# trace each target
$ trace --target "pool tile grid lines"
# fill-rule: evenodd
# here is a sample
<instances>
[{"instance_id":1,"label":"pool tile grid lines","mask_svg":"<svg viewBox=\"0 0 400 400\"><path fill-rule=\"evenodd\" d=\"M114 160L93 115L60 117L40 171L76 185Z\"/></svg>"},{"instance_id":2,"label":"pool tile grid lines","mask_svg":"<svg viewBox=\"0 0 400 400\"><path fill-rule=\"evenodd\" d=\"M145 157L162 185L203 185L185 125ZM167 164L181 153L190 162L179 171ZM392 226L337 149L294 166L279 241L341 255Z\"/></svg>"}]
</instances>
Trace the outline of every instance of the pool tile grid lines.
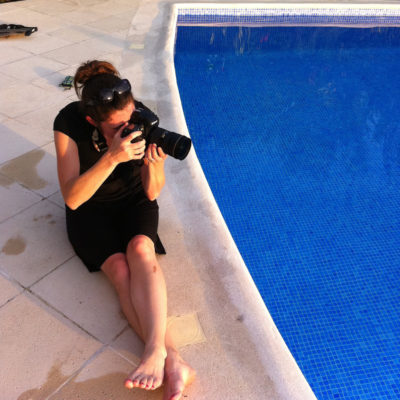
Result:
<instances>
[{"instance_id":1,"label":"pool tile grid lines","mask_svg":"<svg viewBox=\"0 0 400 400\"><path fill-rule=\"evenodd\" d=\"M156 108L168 128L180 130L174 115L179 106L170 96L171 76L166 76L164 66L168 61L162 41L170 30L171 3L118 0L62 1L27 0L0 4L0 21L39 27L32 37L0 39L0 132L3 144L0 154L0 192L2 203L0 214L0 351L2 362L10 366L1 369L2 397L8 400L28 397L34 399L62 399L76 397L87 399L132 398L122 385L124 378L137 364L143 346L131 331L120 312L115 294L102 275L89 275L73 252L65 234L63 202L58 188L53 140L51 128L54 116L63 105L75 99L74 91L64 91L58 85L66 75L71 75L83 59L99 57L113 61L134 83L136 96ZM257 347L248 333L248 325L252 319L242 308L255 296L246 292L240 302L230 301L226 285L243 292L249 283L238 285L236 274L227 274L228 266L208 243L210 237L216 237L213 214L208 214L209 199L199 192L192 181L193 166L179 167L171 161L167 172L172 182L187 182L188 194L176 183L168 185L160 201L166 213L160 224L160 233L169 249L168 258L162 259L170 292L170 315L190 330L179 339L183 356L196 368L199 378L184 394L198 398L293 398L280 390L259 359ZM231 242L222 235L231 263L238 259ZM162 398L162 391L151 394L139 391L134 398ZM200 234L192 229L203 220ZM194 202L199 213L192 216ZM155 61L153 56L159 52L161 59ZM263 329L257 328L261 337L265 335ZM202 178L197 176L197 183L202 186ZM273 352L275 341L268 344ZM192 205L185 204L185 198L190 199Z\"/></svg>"},{"instance_id":2,"label":"pool tile grid lines","mask_svg":"<svg viewBox=\"0 0 400 400\"><path fill-rule=\"evenodd\" d=\"M340 391L337 386L336 388L334 382L330 383L329 379L324 385L330 389L325 393L324 394L325 398L330 398L330 395L332 395L331 389L335 391L333 392L339 395L340 395ZM216 197L218 197L218 203L220 204L221 208L225 208L225 210L226 210L233 205L229 204L232 202L232 199L227 200L225 205L224 202L224 198L223 200L224 195L221 196L221 193L218 193L218 190L216 190L217 194L216 193ZM283 262L284 266L286 263L291 261L291 257L289 255L288 259L277 260L278 262L279 263L275 265L282 265ZM193 128L193 132L197 131L196 130L196 125L190 117L188 121L192 122L191 123L191 128ZM329 259L329 254L322 254L318 251L314 254L314 258L316 255L319 259L321 255L324 256L328 256L327 258ZM222 142L222 138L219 138L219 144L223 149L224 147L224 143ZM226 165L225 167L221 165L221 169L222 168L226 170L230 170L233 166L227 167ZM267 289L266 290L267 292L271 290L272 283L271 281L271 285L267 285ZM204 106L209 109L216 109L214 108L208 104L208 105ZM323 236L326 232L330 232L323 229L322 228L321 233L324 232ZM208 176L213 176L213 172L207 171L209 172ZM379 259L378 259L374 261L370 261L374 263L379 263ZM218 131L218 127L217 124L214 126L216 131ZM235 213L241 214L240 213L239 208L238 210L237 208ZM383 395L385 391L382 389L383 390L377 392L381 393ZM196 98L201 98L202 96L198 94L197 94ZM190 104L190 97L188 102L186 98L186 104L187 106L189 102ZM245 227L252 231L256 231L255 230L250 229L253 227ZM227 35L227 31L225 29L224 31L224 35ZM275 233L279 236L279 232L278 229ZM191 68L188 63L188 70L192 69ZM307 248L307 246L306 242L301 246L306 246ZM262 262L262 260L258 259L258 263ZM343 350L346 347L344 343L343 344ZM229 148L229 146L227 147L226 143L224 148ZM218 157L218 154L214 154L212 155ZM360 251L361 249L356 248L355 250ZM221 92L225 89L221 88L220 88ZM270 229L274 230L274 227L270 227ZM336 384L340 387L340 382ZM214 167L210 170L215 171ZM274 196L273 192L269 195ZM200 43L196 42L196 46ZM200 85L200 87L204 87L204 85ZM249 257L247 257L246 260L249 260ZM214 41L217 39L213 37ZM190 114L188 111L188 116L190 116ZM237 160L242 162L244 161L242 160ZM329 387L329 385L333 385L330 388ZM197 75L199 79L200 81L199 75ZM289 193L287 197L290 197ZM240 237L240 234L236 236ZM257 278L257 277L253 275L253 277ZM318 373L317 369L315 373ZM199 141L198 145L200 143L200 139ZM269 199L272 201L271 197ZM325 260L325 264L326 262L328 260ZM212 140L212 137L209 139ZM346 271L346 267L344 271ZM201 151L200 147L199 150ZM312 373L311 371L310 376ZM393 390L393 389L392 387L391 390ZM203 47L202 50L204 50ZM195 120L198 121L198 120L199 119ZM256 199L253 200L256 201ZM277 212L277 211L278 210L274 211ZM231 233L234 234L234 233L235 232ZM246 241L247 240L243 241L246 242ZM292 252L295 253L295 251ZM318 329L318 327L315 328ZM361 354L360 357L362 357ZM392 395L393 393L393 391L392 391ZM357 396L357 394L354 395ZM194 32L193 35L195 34ZM179 35L178 38L179 40ZM233 131L235 130L234 128ZM239 242L238 245L240 244ZM389 356L390 358L390 353Z\"/></svg>"}]
</instances>

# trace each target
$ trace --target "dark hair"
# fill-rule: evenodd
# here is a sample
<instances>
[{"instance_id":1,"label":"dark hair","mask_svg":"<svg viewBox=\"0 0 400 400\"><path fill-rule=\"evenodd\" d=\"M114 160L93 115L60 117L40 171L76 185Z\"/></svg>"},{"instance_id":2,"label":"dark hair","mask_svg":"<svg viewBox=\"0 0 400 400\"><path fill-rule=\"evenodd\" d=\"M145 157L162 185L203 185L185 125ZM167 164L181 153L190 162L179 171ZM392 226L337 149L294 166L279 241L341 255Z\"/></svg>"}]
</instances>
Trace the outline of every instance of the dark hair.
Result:
<instances>
[{"instance_id":1,"label":"dark hair","mask_svg":"<svg viewBox=\"0 0 400 400\"><path fill-rule=\"evenodd\" d=\"M93 105L91 102L99 96L99 91L104 88L106 89L113 88L121 81L118 71L110 62L94 60L88 61L80 65L75 74L74 79L74 86L78 97L81 101L81 108L84 114L89 116L96 121L100 122L106 120L113 111L123 109L128 104L134 101L133 95L131 91L126 92L115 96L111 102L105 103L97 103Z\"/></svg>"}]
</instances>

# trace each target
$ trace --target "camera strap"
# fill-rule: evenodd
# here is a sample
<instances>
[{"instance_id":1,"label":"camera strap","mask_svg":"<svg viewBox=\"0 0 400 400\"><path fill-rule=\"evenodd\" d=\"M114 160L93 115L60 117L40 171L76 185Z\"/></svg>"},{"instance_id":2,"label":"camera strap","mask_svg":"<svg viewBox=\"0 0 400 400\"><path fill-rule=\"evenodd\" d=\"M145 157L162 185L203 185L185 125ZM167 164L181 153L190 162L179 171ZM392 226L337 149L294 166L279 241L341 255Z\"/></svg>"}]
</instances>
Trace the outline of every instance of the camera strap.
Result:
<instances>
[{"instance_id":1,"label":"camera strap","mask_svg":"<svg viewBox=\"0 0 400 400\"><path fill-rule=\"evenodd\" d=\"M99 152L103 152L107 150L108 148L106 141L103 135L95 128L92 134L92 142L95 149Z\"/></svg>"}]
</instances>

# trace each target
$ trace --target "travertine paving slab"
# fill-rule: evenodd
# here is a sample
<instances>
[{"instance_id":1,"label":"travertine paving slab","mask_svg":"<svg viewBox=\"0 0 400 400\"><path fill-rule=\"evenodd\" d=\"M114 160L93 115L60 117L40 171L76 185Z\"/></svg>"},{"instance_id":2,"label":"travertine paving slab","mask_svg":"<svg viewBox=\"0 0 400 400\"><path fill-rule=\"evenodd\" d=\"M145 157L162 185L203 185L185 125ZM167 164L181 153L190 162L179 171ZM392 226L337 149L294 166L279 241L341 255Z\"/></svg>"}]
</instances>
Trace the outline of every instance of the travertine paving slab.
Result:
<instances>
[{"instance_id":1,"label":"travertine paving slab","mask_svg":"<svg viewBox=\"0 0 400 400\"><path fill-rule=\"evenodd\" d=\"M110 344L111 348L121 355L135 364L139 363L144 349L144 345L139 337L133 330L130 326L126 326L128 327Z\"/></svg>"},{"instance_id":2,"label":"travertine paving slab","mask_svg":"<svg viewBox=\"0 0 400 400\"><path fill-rule=\"evenodd\" d=\"M37 131L40 133L40 137L44 143L38 144L39 146L45 144L52 142L54 139L53 122L58 113L64 106L71 101L67 98L73 91L65 91L57 85L62 82L66 75L62 74L58 74L57 83L51 84L46 78L34 81L35 85L39 82L38 86L44 87L46 80L47 82L49 95L56 92L57 98L53 105L42 108L36 110L25 114L14 119L20 123L32 126Z\"/></svg>"},{"instance_id":3,"label":"travertine paving slab","mask_svg":"<svg viewBox=\"0 0 400 400\"><path fill-rule=\"evenodd\" d=\"M101 347L100 343L91 338L77 327L30 295L21 294L0 309L0 357L2 368L0 368L1 398L7 400L17 399L22 400L43 400L53 392L75 372Z\"/></svg>"},{"instance_id":4,"label":"travertine paving slab","mask_svg":"<svg viewBox=\"0 0 400 400\"><path fill-rule=\"evenodd\" d=\"M5 22L1 23L10 23L9 21L16 21L11 23L16 23L27 26L35 26L39 28L41 33L47 33L59 28L68 24L68 21L61 17L63 16L58 17L50 16L30 9L23 3L29 3L24 1L25 2L7 3L6 4L9 10L7 12L2 3L2 10L4 9L4 14L2 12L0 20Z\"/></svg>"},{"instance_id":5,"label":"travertine paving slab","mask_svg":"<svg viewBox=\"0 0 400 400\"><path fill-rule=\"evenodd\" d=\"M13 42L13 46L19 49L23 50L28 51L35 54L39 54L53 50L67 45L71 43L69 41L54 37L47 34L41 34L39 30L37 33L28 37L18 37L12 38ZM49 9L48 4L47 7Z\"/></svg>"},{"instance_id":6,"label":"travertine paving slab","mask_svg":"<svg viewBox=\"0 0 400 400\"><path fill-rule=\"evenodd\" d=\"M122 14L120 15L112 15L102 19L89 23L88 26L98 29L100 25L102 31L111 33L126 30L130 27L131 17L132 11L128 9L128 17Z\"/></svg>"},{"instance_id":7,"label":"travertine paving slab","mask_svg":"<svg viewBox=\"0 0 400 400\"><path fill-rule=\"evenodd\" d=\"M74 254L73 250L68 241L65 228L65 219L64 210L53 203L46 200L43 200L13 217L6 220L0 226L0 269L4 271L11 276L25 287L29 286L59 265L67 260Z\"/></svg>"},{"instance_id":8,"label":"travertine paving slab","mask_svg":"<svg viewBox=\"0 0 400 400\"><path fill-rule=\"evenodd\" d=\"M130 23L134 14L135 14L137 10L140 5L140 1L122 0L106 0L108 1L100 2L96 1L96 10L108 16L112 16L117 15L121 17L129 17L129 25L125 28L129 28ZM102 20L98 20L99 22L98 29L101 29L103 31L107 31L107 26L105 27L101 24Z\"/></svg>"},{"instance_id":9,"label":"travertine paving slab","mask_svg":"<svg viewBox=\"0 0 400 400\"><path fill-rule=\"evenodd\" d=\"M92 48L88 45L77 43L78 44L73 44L60 49L57 49L44 54L44 56L50 59L59 61L63 63L68 65L81 63L86 60L95 59L102 56L103 52L97 48Z\"/></svg>"},{"instance_id":10,"label":"travertine paving slab","mask_svg":"<svg viewBox=\"0 0 400 400\"><path fill-rule=\"evenodd\" d=\"M6 150L1 149L1 163L16 157L27 152L26 148L29 151L39 146L43 146L54 140L53 139L53 133L51 124L44 127L41 120L43 113L42 111L50 109L47 107L43 109L37 108L39 109L32 113L36 113L36 119L29 120L25 115L15 119L9 119L5 120L1 123L2 127L0 134L3 141L10 154L7 154ZM14 148L20 145L20 148Z\"/></svg>"},{"instance_id":11,"label":"travertine paving slab","mask_svg":"<svg viewBox=\"0 0 400 400\"><path fill-rule=\"evenodd\" d=\"M0 169L0 173L10 178L33 191L45 197L49 196L59 190L59 186L57 174L56 160L54 143L51 142L47 145L33 150L11 160L1 165Z\"/></svg>"},{"instance_id":12,"label":"travertine paving slab","mask_svg":"<svg viewBox=\"0 0 400 400\"><path fill-rule=\"evenodd\" d=\"M119 304L116 294L103 273L89 273L86 268L77 257L74 257L36 284L32 286L31 290L81 326L88 332L105 343L109 342L126 327L127 323L120 310Z\"/></svg>"},{"instance_id":13,"label":"travertine paving slab","mask_svg":"<svg viewBox=\"0 0 400 400\"><path fill-rule=\"evenodd\" d=\"M25 188L20 185L11 179L7 177L0 174L0 196L1 200L0 215L0 222L14 215L42 199L40 196Z\"/></svg>"},{"instance_id":14,"label":"travertine paving slab","mask_svg":"<svg viewBox=\"0 0 400 400\"><path fill-rule=\"evenodd\" d=\"M35 11L48 15L54 16L58 16L62 17L65 13L74 10L79 5L79 1L73 1L69 2L63 1L52 1L50 8L49 5L48 0L37 0L33 2L26 2L26 7Z\"/></svg>"},{"instance_id":15,"label":"travertine paving slab","mask_svg":"<svg viewBox=\"0 0 400 400\"><path fill-rule=\"evenodd\" d=\"M140 389L129 390L124 387L124 381L129 373L136 367L115 353L111 350L106 350L88 365L73 379L69 382L59 391L50 397L49 400L70 400L74 399L85 400L161 400L162 396L162 389L150 392L146 392Z\"/></svg>"},{"instance_id":16,"label":"travertine paving slab","mask_svg":"<svg viewBox=\"0 0 400 400\"><path fill-rule=\"evenodd\" d=\"M31 141L20 135L16 133L16 128L21 127L21 124L10 118L6 117L0 123L0 138L2 145L0 149L0 165L19 156L25 153L36 149L37 145ZM28 129L26 129L25 133L28 133Z\"/></svg>"},{"instance_id":17,"label":"travertine paving slab","mask_svg":"<svg viewBox=\"0 0 400 400\"><path fill-rule=\"evenodd\" d=\"M76 9L69 12L64 13L63 16L65 19L71 23L82 25L85 25L91 22L104 18L107 14L106 10L102 11L97 9L97 7L89 5L87 0L81 2L82 7Z\"/></svg>"},{"instance_id":18,"label":"travertine paving slab","mask_svg":"<svg viewBox=\"0 0 400 400\"><path fill-rule=\"evenodd\" d=\"M23 291L23 288L10 281L6 278L1 275L0 276L0 307L1 307L13 298Z\"/></svg>"},{"instance_id":19,"label":"travertine paving slab","mask_svg":"<svg viewBox=\"0 0 400 400\"><path fill-rule=\"evenodd\" d=\"M110 53L118 51L122 51L127 45L127 43L125 40L125 35L116 33L111 33L113 34L109 34L103 35L103 34L96 36L96 38L85 41L82 44L89 47L93 49L97 49L102 52L102 54L109 52Z\"/></svg>"},{"instance_id":20,"label":"travertine paving slab","mask_svg":"<svg viewBox=\"0 0 400 400\"><path fill-rule=\"evenodd\" d=\"M17 82L19 83L4 88L0 88L0 109L3 114L11 118L23 115L38 108L46 107L54 103L55 99L54 95L50 97L48 91L28 83Z\"/></svg>"},{"instance_id":21,"label":"travertine paving slab","mask_svg":"<svg viewBox=\"0 0 400 400\"><path fill-rule=\"evenodd\" d=\"M77 43L93 38L102 33L94 27L74 24L69 26L58 29L50 33L49 35L68 41L72 43ZM82 62L82 58L78 62Z\"/></svg>"},{"instance_id":22,"label":"travertine paving slab","mask_svg":"<svg viewBox=\"0 0 400 400\"><path fill-rule=\"evenodd\" d=\"M64 200L60 191L57 191L57 192L47 198L50 201L58 205L63 208L65 207L65 205Z\"/></svg>"},{"instance_id":23,"label":"travertine paving slab","mask_svg":"<svg viewBox=\"0 0 400 400\"><path fill-rule=\"evenodd\" d=\"M28 57L30 58L13 62L6 65L2 66L2 72L9 76L13 77L26 82L30 82L35 79L48 75L62 69L66 68L66 65L54 60L50 60L39 55Z\"/></svg>"},{"instance_id":24,"label":"travertine paving slab","mask_svg":"<svg viewBox=\"0 0 400 400\"><path fill-rule=\"evenodd\" d=\"M12 62L29 57L31 55L29 52L13 47L10 46L7 50L7 51L2 50L2 55L0 59L0 65L5 65Z\"/></svg>"},{"instance_id":25,"label":"travertine paving slab","mask_svg":"<svg viewBox=\"0 0 400 400\"><path fill-rule=\"evenodd\" d=\"M71 65L66 68L58 71L57 71L42 78L35 79L32 83L33 84L49 91L49 94L52 93L62 94L64 96L60 96L60 102L65 101L65 97L66 97L71 93L75 92L73 88L67 90L59 86L60 84L67 75L73 76L78 68L78 65Z\"/></svg>"},{"instance_id":26,"label":"travertine paving slab","mask_svg":"<svg viewBox=\"0 0 400 400\"><path fill-rule=\"evenodd\" d=\"M0 73L0 87L3 88L9 87L13 85L18 82L15 78L12 78L4 74Z\"/></svg>"}]
</instances>

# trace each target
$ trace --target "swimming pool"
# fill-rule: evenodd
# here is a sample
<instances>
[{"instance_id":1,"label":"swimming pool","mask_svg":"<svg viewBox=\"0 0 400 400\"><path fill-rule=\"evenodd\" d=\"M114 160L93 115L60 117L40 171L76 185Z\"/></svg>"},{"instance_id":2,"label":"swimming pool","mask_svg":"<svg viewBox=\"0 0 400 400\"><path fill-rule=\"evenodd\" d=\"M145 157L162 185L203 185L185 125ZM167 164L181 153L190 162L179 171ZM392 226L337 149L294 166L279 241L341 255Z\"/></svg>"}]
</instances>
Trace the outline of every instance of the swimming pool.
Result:
<instances>
[{"instance_id":1,"label":"swimming pool","mask_svg":"<svg viewBox=\"0 0 400 400\"><path fill-rule=\"evenodd\" d=\"M286 27L250 28L179 26L177 35L175 63L178 84L187 123L198 157L218 205L252 276L278 328L318 398L369 399L399 399L400 339L397 327L399 323L400 277L400 220L399 215L400 163L399 128L395 116L400 104L400 84L392 79L381 79L395 76L400 66L400 37L397 29L400 19L397 15L379 15L379 22L373 12L356 16L345 13L345 19L323 19L323 25L363 24L363 28L335 27ZM299 13L290 19L286 14L258 15L262 20L277 25L296 23L318 25L318 15ZM211 14L213 24L226 23L225 13L215 14L207 11L198 18L204 25ZM181 25L192 25L196 19L189 13L188 19L180 18ZM233 19L250 23L245 13L235 13ZM375 24L392 25L384 28L365 28Z\"/></svg>"}]
</instances>

